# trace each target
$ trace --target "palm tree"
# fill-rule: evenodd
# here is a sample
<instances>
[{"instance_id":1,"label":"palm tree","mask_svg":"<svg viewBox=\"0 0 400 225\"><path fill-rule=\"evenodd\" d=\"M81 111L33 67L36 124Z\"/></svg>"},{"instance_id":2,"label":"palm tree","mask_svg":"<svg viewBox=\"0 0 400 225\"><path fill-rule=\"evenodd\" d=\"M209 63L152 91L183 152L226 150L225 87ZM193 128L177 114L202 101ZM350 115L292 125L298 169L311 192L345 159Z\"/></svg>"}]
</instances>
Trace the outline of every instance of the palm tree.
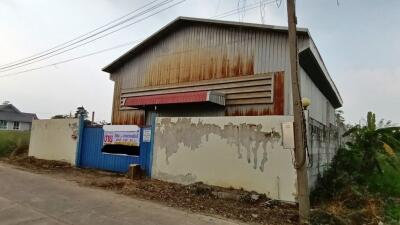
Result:
<instances>
[{"instance_id":1,"label":"palm tree","mask_svg":"<svg viewBox=\"0 0 400 225\"><path fill-rule=\"evenodd\" d=\"M360 173L369 174L376 171L382 172L379 160L383 156L389 164L395 167L398 159L397 154L400 150L400 127L393 126L389 127L377 128L376 123L375 114L371 112L368 112L367 117L367 123L365 126L357 125L345 132L343 136L350 136L352 141L347 143L351 150L358 152L361 156L361 164Z\"/></svg>"}]
</instances>

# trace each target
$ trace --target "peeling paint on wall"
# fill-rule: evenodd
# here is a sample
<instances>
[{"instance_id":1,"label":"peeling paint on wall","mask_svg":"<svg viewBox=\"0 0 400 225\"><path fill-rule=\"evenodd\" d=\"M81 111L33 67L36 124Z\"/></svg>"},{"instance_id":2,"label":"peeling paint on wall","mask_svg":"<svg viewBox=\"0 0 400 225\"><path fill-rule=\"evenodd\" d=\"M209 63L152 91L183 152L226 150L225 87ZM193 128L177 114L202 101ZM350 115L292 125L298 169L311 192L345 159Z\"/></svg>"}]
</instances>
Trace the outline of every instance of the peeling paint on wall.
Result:
<instances>
[{"instance_id":1,"label":"peeling paint on wall","mask_svg":"<svg viewBox=\"0 0 400 225\"><path fill-rule=\"evenodd\" d=\"M79 129L78 122L72 122L74 123L69 123L69 126L72 131L71 137L74 139L77 139L78 135L79 136L78 132L79 134Z\"/></svg>"},{"instance_id":2,"label":"peeling paint on wall","mask_svg":"<svg viewBox=\"0 0 400 225\"><path fill-rule=\"evenodd\" d=\"M267 145L269 142L273 149L276 144L281 144L281 135L274 127L269 131L262 131L262 125L260 124L245 123L237 124L229 123L222 127L215 124L205 123L200 119L196 122L192 122L192 118L178 118L176 122L172 122L170 118L163 118L160 123L157 124L156 135L165 147L166 155L166 163L169 164L169 158L178 151L180 142L192 150L198 149L202 142L203 137L207 142L210 134L218 136L231 146L235 146L237 150L237 158L242 159L245 153L247 163L253 163L253 169L258 169L263 172L265 164L268 160ZM263 151L261 160L258 166L259 161L257 152L260 146L262 146Z\"/></svg>"},{"instance_id":3,"label":"peeling paint on wall","mask_svg":"<svg viewBox=\"0 0 400 225\"><path fill-rule=\"evenodd\" d=\"M261 193L265 193L268 197L288 201L296 201L296 172L293 166L293 149L283 147L282 123L292 122L294 117L288 116L234 116L232 117L157 117L156 122L152 166L152 177L167 181L188 184L200 181L212 185L240 188Z\"/></svg>"}]
</instances>

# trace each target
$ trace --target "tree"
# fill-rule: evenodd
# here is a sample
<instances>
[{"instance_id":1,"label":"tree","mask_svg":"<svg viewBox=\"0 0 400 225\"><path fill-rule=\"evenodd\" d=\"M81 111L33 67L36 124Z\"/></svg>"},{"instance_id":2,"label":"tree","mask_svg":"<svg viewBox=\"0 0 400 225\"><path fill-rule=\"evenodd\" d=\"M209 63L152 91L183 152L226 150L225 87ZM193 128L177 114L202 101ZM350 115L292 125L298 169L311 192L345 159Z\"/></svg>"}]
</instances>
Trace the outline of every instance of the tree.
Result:
<instances>
[{"instance_id":1,"label":"tree","mask_svg":"<svg viewBox=\"0 0 400 225\"><path fill-rule=\"evenodd\" d=\"M344 127L345 125L345 120L343 114L344 114L343 110L336 110L335 113L335 119L336 125L340 127Z\"/></svg>"},{"instance_id":2,"label":"tree","mask_svg":"<svg viewBox=\"0 0 400 225\"><path fill-rule=\"evenodd\" d=\"M52 115L51 119L64 119L70 117L67 115L58 114L53 116Z\"/></svg>"},{"instance_id":3,"label":"tree","mask_svg":"<svg viewBox=\"0 0 400 225\"><path fill-rule=\"evenodd\" d=\"M77 107L77 110L76 110L74 118L78 118L80 116L84 117L83 118L83 119L87 119L88 117L88 112L82 105L81 107Z\"/></svg>"},{"instance_id":4,"label":"tree","mask_svg":"<svg viewBox=\"0 0 400 225\"><path fill-rule=\"evenodd\" d=\"M396 152L400 152L400 138L399 140L400 127L393 126L378 128L376 122L375 114L371 112L368 112L367 117L367 123L365 126L357 125L348 130L343 136L350 136L352 140L347 143L351 151L359 153L361 158L360 172L364 174L369 174L376 171L382 172L379 159L381 159L383 155L387 163L395 167L395 161L398 160Z\"/></svg>"}]
</instances>

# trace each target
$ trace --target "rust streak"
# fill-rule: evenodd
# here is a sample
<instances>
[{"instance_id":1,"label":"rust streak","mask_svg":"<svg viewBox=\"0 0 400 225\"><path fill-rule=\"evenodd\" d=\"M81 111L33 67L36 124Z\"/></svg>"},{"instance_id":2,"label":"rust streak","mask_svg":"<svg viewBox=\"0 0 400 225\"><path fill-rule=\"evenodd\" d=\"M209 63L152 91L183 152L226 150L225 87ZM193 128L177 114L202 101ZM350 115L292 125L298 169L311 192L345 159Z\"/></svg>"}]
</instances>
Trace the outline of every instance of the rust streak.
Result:
<instances>
[{"instance_id":1,"label":"rust streak","mask_svg":"<svg viewBox=\"0 0 400 225\"><path fill-rule=\"evenodd\" d=\"M274 104L274 110L273 114L276 115L283 115L284 113L284 72L277 72L275 73L274 74L274 94L273 98Z\"/></svg>"}]
</instances>

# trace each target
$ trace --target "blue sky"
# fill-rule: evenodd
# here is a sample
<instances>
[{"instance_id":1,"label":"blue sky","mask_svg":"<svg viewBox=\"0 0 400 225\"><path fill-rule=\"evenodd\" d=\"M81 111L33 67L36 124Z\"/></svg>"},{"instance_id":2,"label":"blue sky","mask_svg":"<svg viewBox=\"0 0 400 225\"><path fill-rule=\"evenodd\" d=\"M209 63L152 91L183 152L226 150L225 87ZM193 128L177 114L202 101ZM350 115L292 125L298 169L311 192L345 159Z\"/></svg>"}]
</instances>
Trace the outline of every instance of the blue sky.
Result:
<instances>
[{"instance_id":1,"label":"blue sky","mask_svg":"<svg viewBox=\"0 0 400 225\"><path fill-rule=\"evenodd\" d=\"M297 2L297 13L299 26L309 28L315 42L333 79L341 93L344 103L345 118L350 122L358 122L370 110L376 112L378 117L400 122L400 65L397 61L400 54L400 12L400 0L339 0L339 7L336 0L303 0ZM150 1L116 0L74 0L62 1L40 0L1 0L0 5L0 64L4 64L36 53L68 40L108 22ZM0 79L0 101L8 100L24 111L38 113L39 117L46 118L56 114L72 113L77 106L83 105L90 111L96 111L96 120L110 121L113 85L101 68L133 46L127 46L118 49L76 61L10 77ZM178 16L188 16L208 18L236 8L238 0L186 0L184 3L154 17L86 46L33 65L27 66L25 69L52 63L120 44L144 38ZM284 0L281 5L269 4L262 11L258 8L239 15L234 15L222 19L229 20L261 23L260 13L262 12L266 24L287 25L286 5ZM255 4L258 0L241 0L240 4Z\"/></svg>"}]
</instances>

